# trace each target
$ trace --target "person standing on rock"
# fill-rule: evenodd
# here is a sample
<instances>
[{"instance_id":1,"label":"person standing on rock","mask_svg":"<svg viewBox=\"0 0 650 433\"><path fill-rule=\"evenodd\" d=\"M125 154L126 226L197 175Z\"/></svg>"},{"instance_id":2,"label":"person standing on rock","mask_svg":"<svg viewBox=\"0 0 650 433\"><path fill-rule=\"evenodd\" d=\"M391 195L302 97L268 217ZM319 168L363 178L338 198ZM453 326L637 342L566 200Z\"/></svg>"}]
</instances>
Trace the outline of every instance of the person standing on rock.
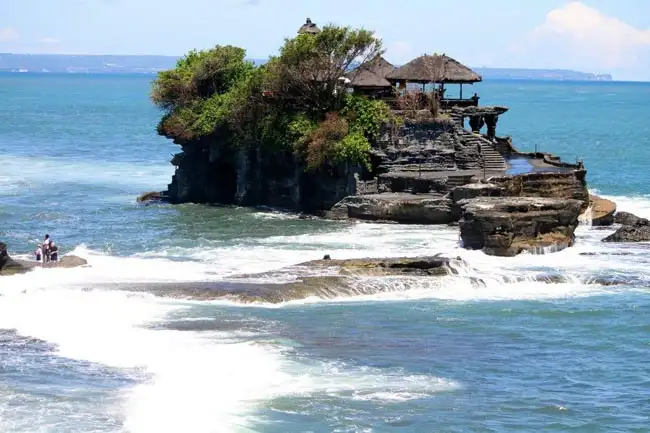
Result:
<instances>
[{"instance_id":1,"label":"person standing on rock","mask_svg":"<svg viewBox=\"0 0 650 433\"><path fill-rule=\"evenodd\" d=\"M50 256L50 250L51 242L50 235L46 234L44 238L43 245L43 262L49 262Z\"/></svg>"},{"instance_id":2,"label":"person standing on rock","mask_svg":"<svg viewBox=\"0 0 650 433\"><path fill-rule=\"evenodd\" d=\"M59 261L58 260L58 246L53 243L55 242L50 242L50 255L49 260L55 262Z\"/></svg>"},{"instance_id":3,"label":"person standing on rock","mask_svg":"<svg viewBox=\"0 0 650 433\"><path fill-rule=\"evenodd\" d=\"M43 253L41 244L40 243L37 247L37 248L35 251L35 258L37 262L41 262L42 257Z\"/></svg>"}]
</instances>

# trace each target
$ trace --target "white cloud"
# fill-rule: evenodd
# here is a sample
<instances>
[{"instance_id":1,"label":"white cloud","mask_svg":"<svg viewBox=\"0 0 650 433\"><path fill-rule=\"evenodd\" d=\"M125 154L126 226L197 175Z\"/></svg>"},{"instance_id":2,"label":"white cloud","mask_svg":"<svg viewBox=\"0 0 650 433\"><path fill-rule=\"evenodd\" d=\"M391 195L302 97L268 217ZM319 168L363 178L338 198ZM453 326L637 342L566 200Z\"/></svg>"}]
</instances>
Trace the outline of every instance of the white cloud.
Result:
<instances>
[{"instance_id":1,"label":"white cloud","mask_svg":"<svg viewBox=\"0 0 650 433\"><path fill-rule=\"evenodd\" d=\"M0 28L0 41L9 41L16 40L20 37L19 36L18 32L14 29L10 27L6 27L4 28Z\"/></svg>"},{"instance_id":2,"label":"white cloud","mask_svg":"<svg viewBox=\"0 0 650 433\"><path fill-rule=\"evenodd\" d=\"M571 63L571 67L579 67L604 70L608 69L627 68L634 66L640 58L648 55L650 48L650 29L639 29L614 17L606 15L599 11L581 2L575 1L549 11L544 22L529 35L528 43L524 50L532 54L533 52L544 53L553 52L556 59L560 57Z\"/></svg>"}]
</instances>

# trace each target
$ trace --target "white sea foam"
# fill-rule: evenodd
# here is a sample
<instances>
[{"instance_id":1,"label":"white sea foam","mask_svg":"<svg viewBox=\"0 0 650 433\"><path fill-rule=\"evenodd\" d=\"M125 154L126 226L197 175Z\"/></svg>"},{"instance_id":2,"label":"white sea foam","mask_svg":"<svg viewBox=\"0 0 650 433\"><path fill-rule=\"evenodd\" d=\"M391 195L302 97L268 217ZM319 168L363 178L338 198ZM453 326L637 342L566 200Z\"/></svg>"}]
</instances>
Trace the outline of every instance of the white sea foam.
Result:
<instances>
[{"instance_id":1,"label":"white sea foam","mask_svg":"<svg viewBox=\"0 0 650 433\"><path fill-rule=\"evenodd\" d=\"M139 385L122 391L123 401L114 409L122 413L125 430L129 432L179 432L245 431L248 422L254 421L257 404L282 395L308 396L317 393L357 399L375 399L391 401L415 398L457 388L456 382L428 376L409 376L402 373L323 362L304 365L292 360L276 345L237 341L232 333L198 333L146 326L164 321L168 314L187 307L181 304L143 294L134 294L118 291L84 291L51 287L17 292L4 290L0 310L0 328L14 329L20 334L54 343L60 356L92 362L123 369L141 380Z\"/></svg>"},{"instance_id":2,"label":"white sea foam","mask_svg":"<svg viewBox=\"0 0 650 433\"><path fill-rule=\"evenodd\" d=\"M601 244L600 239L612 231L583 226L578 229L576 246L557 253L541 255L523 254L513 258L498 258L458 248L458 230L450 228L369 224L353 224L336 231L310 235L269 237L241 247L190 248L185 250L161 251L133 257L111 257L79 246L73 253L87 258L91 266L85 268L37 270L29 274L2 278L0 289L0 328L16 329L19 334L39 338L55 344L60 355L124 369L142 380L139 385L123 391L119 409L130 432L235 431L254 421L258 403L283 395L307 396L322 393L358 400L398 402L458 388L462 385L447 379L323 362L300 363L276 345L242 342L238 333L180 331L146 325L164 322L170 313L177 313L200 302L180 302L120 291L80 290L104 282L195 281L221 278L237 273L270 270L331 254L332 258L428 255L438 253L461 257L468 265L457 269L458 275L424 280L388 278L358 283L377 285L373 290L334 300L308 299L292 303L429 299L464 301L549 299L598 295L617 291L597 284L587 284L592 276L604 272L625 272L643 276L648 266L642 247ZM620 209L629 210L641 216L650 216L650 200L628 200L615 197ZM535 277L549 272L562 275L564 283L538 282ZM586 253L608 251L636 254L632 260L630 256L580 255Z\"/></svg>"}]
</instances>

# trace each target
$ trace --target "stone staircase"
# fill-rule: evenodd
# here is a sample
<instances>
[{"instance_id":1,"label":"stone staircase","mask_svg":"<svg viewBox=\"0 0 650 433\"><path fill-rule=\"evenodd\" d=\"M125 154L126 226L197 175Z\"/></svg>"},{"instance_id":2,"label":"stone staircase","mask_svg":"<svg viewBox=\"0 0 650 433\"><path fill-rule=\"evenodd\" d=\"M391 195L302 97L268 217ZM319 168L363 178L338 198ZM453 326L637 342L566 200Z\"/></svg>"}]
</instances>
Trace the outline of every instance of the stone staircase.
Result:
<instances>
[{"instance_id":1,"label":"stone staircase","mask_svg":"<svg viewBox=\"0 0 650 433\"><path fill-rule=\"evenodd\" d=\"M451 175L447 177L447 182L446 184L448 189L450 190L455 187L465 185L472 182L472 177L475 177L472 175L465 176L461 175Z\"/></svg>"},{"instance_id":2,"label":"stone staircase","mask_svg":"<svg viewBox=\"0 0 650 433\"><path fill-rule=\"evenodd\" d=\"M467 145L480 148L483 161L484 161L486 174L493 175L498 174L502 174L508 167L506 162L502 155L495 149L495 145L490 141L478 134L473 133L464 129L461 134L461 139Z\"/></svg>"}]
</instances>

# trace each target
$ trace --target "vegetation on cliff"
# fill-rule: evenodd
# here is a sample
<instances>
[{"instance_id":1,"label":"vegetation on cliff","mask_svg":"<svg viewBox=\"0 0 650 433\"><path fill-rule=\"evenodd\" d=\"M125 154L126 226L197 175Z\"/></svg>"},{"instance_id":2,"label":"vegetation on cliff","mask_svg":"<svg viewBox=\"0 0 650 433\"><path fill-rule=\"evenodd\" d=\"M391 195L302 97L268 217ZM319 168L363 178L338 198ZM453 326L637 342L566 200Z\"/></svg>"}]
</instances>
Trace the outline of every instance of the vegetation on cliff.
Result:
<instances>
[{"instance_id":1,"label":"vegetation on cliff","mask_svg":"<svg viewBox=\"0 0 650 433\"><path fill-rule=\"evenodd\" d=\"M217 46L210 50L190 52L178 62L175 69L161 72L153 83L152 101L165 112L158 126L158 133L186 146L206 138L220 140L225 146L241 147L254 143L273 148L290 149L302 158L307 168L317 169L325 165L346 162L367 164L371 141L378 136L380 125L386 120L389 111L386 103L347 93L342 80L354 65L363 65L382 53L382 44L371 31L326 25L318 34L301 34L285 41L278 54L259 67L245 60L245 49L231 46Z\"/></svg>"}]
</instances>

